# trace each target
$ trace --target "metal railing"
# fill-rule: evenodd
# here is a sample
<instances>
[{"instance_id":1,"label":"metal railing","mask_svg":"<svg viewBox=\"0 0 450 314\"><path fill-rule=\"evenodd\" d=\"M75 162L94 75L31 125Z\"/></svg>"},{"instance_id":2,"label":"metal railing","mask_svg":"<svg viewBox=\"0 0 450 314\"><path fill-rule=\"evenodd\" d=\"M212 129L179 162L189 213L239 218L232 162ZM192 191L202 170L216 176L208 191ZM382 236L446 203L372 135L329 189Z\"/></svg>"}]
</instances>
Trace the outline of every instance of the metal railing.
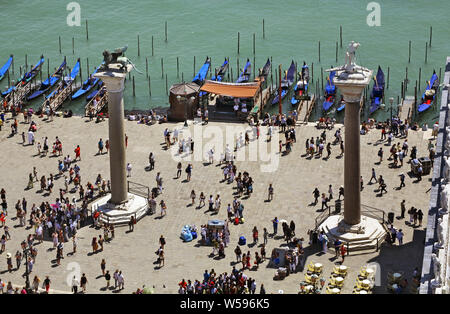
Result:
<instances>
[{"instance_id":1,"label":"metal railing","mask_svg":"<svg viewBox=\"0 0 450 314\"><path fill-rule=\"evenodd\" d=\"M333 205L329 205L328 208L329 209L326 209L318 215L315 219L315 229L317 230L320 225L331 215L331 207L335 207Z\"/></svg>"},{"instance_id":2,"label":"metal railing","mask_svg":"<svg viewBox=\"0 0 450 314\"><path fill-rule=\"evenodd\" d=\"M365 214L367 216L378 220L383 224L387 223L387 221L385 218L386 215L384 211L380 209L366 205L361 204L361 214Z\"/></svg>"},{"instance_id":3,"label":"metal railing","mask_svg":"<svg viewBox=\"0 0 450 314\"><path fill-rule=\"evenodd\" d=\"M363 214L366 216L379 220L382 224L386 224L388 223L386 219L386 214L383 210L373 207L367 205L361 204L361 214ZM334 210L330 210L336 205L329 205L327 210L324 211L318 215L315 219L315 229L319 229L317 228L333 213L339 214ZM343 207L344 203L342 200L341 204L341 208L339 212L343 212L344 208Z\"/></svg>"},{"instance_id":4,"label":"metal railing","mask_svg":"<svg viewBox=\"0 0 450 314\"><path fill-rule=\"evenodd\" d=\"M135 182L127 181L127 191L130 193L132 193L145 198L148 199L150 198L150 189L149 187Z\"/></svg>"}]
</instances>

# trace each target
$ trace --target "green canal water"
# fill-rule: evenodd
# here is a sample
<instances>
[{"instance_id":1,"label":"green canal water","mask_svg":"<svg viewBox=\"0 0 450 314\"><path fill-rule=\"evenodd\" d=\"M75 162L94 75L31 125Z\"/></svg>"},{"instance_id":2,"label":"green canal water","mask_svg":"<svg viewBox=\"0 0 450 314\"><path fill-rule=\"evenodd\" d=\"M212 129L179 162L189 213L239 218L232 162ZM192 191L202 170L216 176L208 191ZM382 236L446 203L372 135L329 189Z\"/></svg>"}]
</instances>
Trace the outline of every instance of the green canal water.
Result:
<instances>
[{"instance_id":1,"label":"green canal water","mask_svg":"<svg viewBox=\"0 0 450 314\"><path fill-rule=\"evenodd\" d=\"M126 54L144 74L134 73L137 96L133 97L131 80L126 81L125 106L128 110L168 106L165 75L169 86L182 80L190 81L209 55L212 59L212 68L219 67L225 57L229 57L235 78L237 74L237 59L242 67L248 57L258 68L262 67L268 57L272 57L275 70L280 63L286 70L292 59L301 64L304 60L310 65L314 63L314 80L320 79L320 70L336 65L335 48L339 38L339 25L343 30L343 48L338 50L338 64L344 63L344 52L349 41L354 40L362 43L357 52L358 63L375 71L380 64L387 76L387 67L391 69L389 87L386 91L386 100L390 97L398 98L407 67L410 81L406 95L413 95L415 83L421 67L420 96L434 69L438 74L450 52L448 7L445 1L391 0L378 1L381 7L381 26L369 27L366 21L369 12L366 8L369 1L353 0L327 0L239 1L195 0L105 1L79 0L81 26L67 26L67 15L72 13L65 8L70 1L56 0L0 0L1 41L0 58L1 66L12 53L15 57L15 72L12 77L19 77L19 67L25 65L25 54L29 65L36 62L42 53L50 62L50 71L57 67L67 55L68 66L72 67L77 57L81 58L83 80L87 77L87 57L89 61L89 73L102 61L102 50L130 45ZM76 113L82 113L85 103L85 99L64 103L64 108L71 109ZM439 110L435 107L419 116L419 121L430 123L436 119ZM425 45L430 35L432 25L432 47L428 49L428 62L425 64ZM151 86L151 98L145 73L145 62L148 57ZM387 119L390 110L380 110L373 116L378 119ZM408 62L408 41L412 41L411 62ZM285 111L291 110L288 96L283 107ZM240 54L236 53L238 33L240 31ZM7 88L7 78L0 82L0 90ZM168 25L168 41L165 42L165 21ZM35 108L42 103L40 98L32 103ZM62 52L60 55L58 40L60 35L62 44ZM256 39L255 56L253 52L253 33ZM86 39L86 19L88 23L89 40ZM140 39L140 57L138 53L137 35ZM320 63L318 53L318 41L321 45ZM319 116L321 109L317 108L313 116ZM152 35L154 39L154 56L152 56ZM177 56L179 60L179 77L177 77ZM164 64L164 75L161 71L161 57ZM265 38L263 38L263 18L265 23ZM47 64L42 75L47 76ZM72 50L72 37L74 41L74 54ZM195 55L196 59L195 70L193 63Z\"/></svg>"}]
</instances>

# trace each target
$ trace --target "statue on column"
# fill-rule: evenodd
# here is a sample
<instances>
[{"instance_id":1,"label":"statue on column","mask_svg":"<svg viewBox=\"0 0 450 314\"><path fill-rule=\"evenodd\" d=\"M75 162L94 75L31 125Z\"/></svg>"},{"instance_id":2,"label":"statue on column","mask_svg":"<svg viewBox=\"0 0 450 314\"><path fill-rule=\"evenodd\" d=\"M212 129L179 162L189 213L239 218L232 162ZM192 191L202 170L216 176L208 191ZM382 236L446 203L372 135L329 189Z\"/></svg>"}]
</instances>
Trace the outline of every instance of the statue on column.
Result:
<instances>
[{"instance_id":1,"label":"statue on column","mask_svg":"<svg viewBox=\"0 0 450 314\"><path fill-rule=\"evenodd\" d=\"M437 255L433 253L432 255L433 267L433 271L435 279L433 280L432 281L432 285L437 287L441 286L441 264L437 257Z\"/></svg>"},{"instance_id":2,"label":"statue on column","mask_svg":"<svg viewBox=\"0 0 450 314\"><path fill-rule=\"evenodd\" d=\"M356 56L355 54L357 49L360 45L360 43L357 43L353 41L352 40L348 47L346 54L345 61L346 62L345 67L346 71L350 72L354 72L355 71L357 66L356 63Z\"/></svg>"}]
</instances>

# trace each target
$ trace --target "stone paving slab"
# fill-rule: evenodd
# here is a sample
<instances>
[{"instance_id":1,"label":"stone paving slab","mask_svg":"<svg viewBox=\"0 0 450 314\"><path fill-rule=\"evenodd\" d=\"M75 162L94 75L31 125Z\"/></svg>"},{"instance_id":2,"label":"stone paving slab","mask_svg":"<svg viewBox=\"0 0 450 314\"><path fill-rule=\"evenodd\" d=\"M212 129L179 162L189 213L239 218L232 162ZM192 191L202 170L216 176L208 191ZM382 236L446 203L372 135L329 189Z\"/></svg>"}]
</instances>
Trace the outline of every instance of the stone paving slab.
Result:
<instances>
[{"instance_id":1,"label":"stone paving slab","mask_svg":"<svg viewBox=\"0 0 450 314\"><path fill-rule=\"evenodd\" d=\"M302 157L306 138L317 137L322 131L309 124L296 127L297 141L291 154L281 157L276 172L263 172L259 161L236 161L238 171L248 171L255 182L252 197L243 200L245 223L237 226L231 225L230 247L226 249L226 258L219 260L208 257L213 248L198 245L196 241L185 243L178 237L184 224L194 224L198 227L213 218L226 219L226 206L233 201L233 185L222 182L222 169L215 164L206 166L204 161L192 161L194 168L191 182L184 182L187 161L183 162L182 179L175 179L177 162L164 147L163 132L165 128L182 128L182 123L147 126L127 121L125 127L128 137L127 160L133 167L131 180L154 188L156 172L162 172L164 192L157 200L164 199L168 208L166 216L159 220L159 206L156 215L144 217L136 226L134 232L127 233L128 227L117 228L115 239L106 244L103 252L91 255L91 239L103 233L90 227L80 229L77 254L64 257L60 266L54 266L50 261L56 258L56 252L50 249L53 243L45 242L37 246L39 251L32 275L37 274L43 280L47 274L52 280L52 289L71 291L65 280L78 271L86 273L88 280L88 293L103 293L106 282L101 276L100 263L102 258L106 259L106 267L112 274L116 268L122 270L125 278L125 289L120 293L130 293L143 285L154 287L156 293L176 293L180 279L202 279L203 270L214 268L216 272L230 272L235 256L233 252L239 236L244 235L251 242L251 231L256 225L261 235L265 226L272 233L272 220L276 215L279 219L294 220L296 227L296 236L307 238L307 230L312 229L321 204L311 206L313 189L317 186L324 193L332 183L335 198L338 194L338 187L343 184L343 158L339 158L339 146L332 146L331 159ZM376 197L376 185L366 185L362 193L362 203L400 215L400 201L405 198L407 208L414 206L426 212L429 201L430 175L417 184L407 174L406 187L399 191L394 190L401 183L397 175L410 170L409 163L398 169L388 168L389 147L379 143L380 131L374 130L361 137L361 172L365 183L369 180L373 166L385 179L389 193ZM36 146L23 146L20 133L26 129L26 124L19 124L19 135L9 138L10 126L8 122L0 133L0 170L0 188L5 187L11 217L15 215L14 204L25 196L29 209L33 203L40 204L45 198L53 202L63 184L63 179L56 180L53 195L44 198L36 184L32 190L25 190L32 167L37 166L38 177L57 172L57 157L37 157ZM106 179L109 171L108 154L96 156L98 138L107 139L107 122L95 123L80 117L57 118L51 123L35 117L38 123L37 141L48 135L50 145L58 135L63 144L64 155L70 154L73 159L75 146L80 144L82 161L76 163L81 167L82 182L94 181L99 172ZM369 261L381 264L382 286L386 283L387 271L402 270L409 274L422 263L424 227L413 228L406 226L404 220L396 220L394 225L405 230L404 246L383 245L380 251L347 257L344 264L351 268L343 292L351 292L358 269ZM275 269L266 267L267 261L256 271L247 271L249 277L255 278L258 286L263 282L268 293L282 289L286 293L297 293L304 273L292 274L282 281L273 281ZM199 195L202 190L206 197L220 193L223 205L218 215L212 216L203 209L188 206L192 188ZM330 276L334 263L334 249L323 255L317 255L318 249L309 247L306 250L306 264L311 261L323 263L325 277ZM14 255L20 243L30 232L23 227L15 227L19 222L8 218L12 239L7 242L6 251ZM6 274L6 253L0 254L0 279L18 284L23 284L23 269ZM418 146L418 156L427 156L427 142L422 131L409 131L408 144ZM156 251L161 233L166 239L166 266L155 270ZM266 250L269 257L273 248L283 246L283 240L270 238ZM146 171L150 151L156 155L155 171ZM273 202L266 202L268 184L273 183L275 194ZM240 124L209 123L209 126L223 130ZM385 160L379 165L375 164L379 147L385 150ZM274 146L267 150L275 157L278 150L277 140L273 139ZM242 252L250 250L253 257L256 250L250 243ZM72 243L65 243L64 254L72 250ZM327 140L333 140L335 129L327 132ZM265 140L265 128L261 128L261 137ZM374 291L384 293L386 288L380 287ZM207 147L210 137L202 140ZM250 147L255 146L257 142L251 142ZM395 143L404 141L396 138Z\"/></svg>"}]
</instances>

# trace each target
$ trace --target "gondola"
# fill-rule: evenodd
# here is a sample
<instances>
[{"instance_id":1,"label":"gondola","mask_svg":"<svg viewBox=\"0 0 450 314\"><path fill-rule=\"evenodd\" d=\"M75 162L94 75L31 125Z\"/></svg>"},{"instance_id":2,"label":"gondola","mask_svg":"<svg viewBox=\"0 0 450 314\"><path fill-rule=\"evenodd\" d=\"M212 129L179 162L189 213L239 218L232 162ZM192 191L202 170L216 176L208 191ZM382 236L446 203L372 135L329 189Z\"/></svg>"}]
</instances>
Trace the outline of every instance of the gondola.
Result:
<instances>
[{"instance_id":1,"label":"gondola","mask_svg":"<svg viewBox=\"0 0 450 314\"><path fill-rule=\"evenodd\" d=\"M222 81L229 66L229 61L226 57L225 60L222 65L217 71L215 75L211 77L211 80L214 81L218 81L218 82Z\"/></svg>"},{"instance_id":2,"label":"gondola","mask_svg":"<svg viewBox=\"0 0 450 314\"><path fill-rule=\"evenodd\" d=\"M210 68L211 60L209 57L207 57L205 62L197 74L194 78L192 82L193 82L200 86L203 85L204 82L206 78L209 68Z\"/></svg>"},{"instance_id":3,"label":"gondola","mask_svg":"<svg viewBox=\"0 0 450 314\"><path fill-rule=\"evenodd\" d=\"M251 63L249 59L248 58L245 66L243 70L240 74L237 80L236 79L236 83L245 83L249 81L251 73Z\"/></svg>"},{"instance_id":4,"label":"gondola","mask_svg":"<svg viewBox=\"0 0 450 314\"><path fill-rule=\"evenodd\" d=\"M294 94L291 99L291 106L295 106L299 104L300 100L308 100L309 98L308 94L309 76L309 68L308 66L304 61L300 75L300 79L297 83L294 88Z\"/></svg>"},{"instance_id":5,"label":"gondola","mask_svg":"<svg viewBox=\"0 0 450 314\"><path fill-rule=\"evenodd\" d=\"M222 65L211 78L212 81L216 81L221 82L223 79L227 70L228 70L229 62L229 61L226 57L225 60ZM203 91L202 90L199 94L199 97L201 97L207 94L207 92Z\"/></svg>"},{"instance_id":6,"label":"gondola","mask_svg":"<svg viewBox=\"0 0 450 314\"><path fill-rule=\"evenodd\" d=\"M4 66L0 68L0 79L1 81L4 77L4 76L8 71L12 63L13 57L12 55L11 55L7 62L3 65Z\"/></svg>"},{"instance_id":7,"label":"gondola","mask_svg":"<svg viewBox=\"0 0 450 314\"><path fill-rule=\"evenodd\" d=\"M84 81L82 85L72 96L72 100L76 99L84 95L88 92L98 83L100 79L95 77L94 78L94 74L99 70L100 66L95 69L95 70L90 76L87 80Z\"/></svg>"},{"instance_id":8,"label":"gondola","mask_svg":"<svg viewBox=\"0 0 450 314\"><path fill-rule=\"evenodd\" d=\"M30 72L25 73L17 82L16 84L10 87L6 91L2 92L2 96L5 97L10 93L15 90L16 90L17 87L22 86L26 84L32 80L39 72L41 69L41 67L45 60L43 56L41 55L39 62L30 70Z\"/></svg>"},{"instance_id":9,"label":"gondola","mask_svg":"<svg viewBox=\"0 0 450 314\"><path fill-rule=\"evenodd\" d=\"M294 61L292 61L290 66L284 77L281 82L281 99L285 99L284 98L287 94L294 81L294 77L296 72L296 66ZM274 95L274 99L272 101L272 105L279 103L279 89L277 89Z\"/></svg>"},{"instance_id":10,"label":"gondola","mask_svg":"<svg viewBox=\"0 0 450 314\"><path fill-rule=\"evenodd\" d=\"M74 81L76 76L79 74L80 70L80 59L78 59L69 76L64 78L58 86L58 87L53 90L50 94L45 97L46 101L48 99L54 98L53 97L60 92L67 86Z\"/></svg>"},{"instance_id":11,"label":"gondola","mask_svg":"<svg viewBox=\"0 0 450 314\"><path fill-rule=\"evenodd\" d=\"M260 71L259 77L263 77L266 80L269 74L270 74L271 68L271 63L269 58L268 58L266 63L262 69Z\"/></svg>"},{"instance_id":12,"label":"gondola","mask_svg":"<svg viewBox=\"0 0 450 314\"><path fill-rule=\"evenodd\" d=\"M92 98L96 97L97 94L101 89L104 83L100 79L100 81L97 86L96 90L92 91L86 98L86 101L89 102Z\"/></svg>"},{"instance_id":13,"label":"gondola","mask_svg":"<svg viewBox=\"0 0 450 314\"><path fill-rule=\"evenodd\" d=\"M345 108L345 103L343 99L343 96L341 96L341 99L339 107L337 108L337 112L340 112L344 110Z\"/></svg>"},{"instance_id":14,"label":"gondola","mask_svg":"<svg viewBox=\"0 0 450 314\"><path fill-rule=\"evenodd\" d=\"M376 111L380 107L384 94L385 83L384 74L380 66L379 65L376 77L374 77L374 81L375 81L372 91L371 96L371 103L369 111L370 115L371 114Z\"/></svg>"},{"instance_id":15,"label":"gondola","mask_svg":"<svg viewBox=\"0 0 450 314\"><path fill-rule=\"evenodd\" d=\"M439 79L435 71L434 71L432 76L429 82L427 82L427 86L425 91L422 96L422 102L418 107L417 109L420 114L430 108L432 104L435 99L436 95L439 85Z\"/></svg>"},{"instance_id":16,"label":"gondola","mask_svg":"<svg viewBox=\"0 0 450 314\"><path fill-rule=\"evenodd\" d=\"M38 97L46 92L57 83L63 74L63 72L66 66L66 58L64 58L64 60L57 70L48 78L43 82L41 84L40 88L29 96L27 98L28 102L29 101Z\"/></svg>"},{"instance_id":17,"label":"gondola","mask_svg":"<svg viewBox=\"0 0 450 314\"><path fill-rule=\"evenodd\" d=\"M327 77L327 82L324 95L325 96L325 100L323 103L323 111L327 111L334 105L336 96L336 87L334 84L333 80L335 75L335 71L331 71L328 78Z\"/></svg>"}]
</instances>

